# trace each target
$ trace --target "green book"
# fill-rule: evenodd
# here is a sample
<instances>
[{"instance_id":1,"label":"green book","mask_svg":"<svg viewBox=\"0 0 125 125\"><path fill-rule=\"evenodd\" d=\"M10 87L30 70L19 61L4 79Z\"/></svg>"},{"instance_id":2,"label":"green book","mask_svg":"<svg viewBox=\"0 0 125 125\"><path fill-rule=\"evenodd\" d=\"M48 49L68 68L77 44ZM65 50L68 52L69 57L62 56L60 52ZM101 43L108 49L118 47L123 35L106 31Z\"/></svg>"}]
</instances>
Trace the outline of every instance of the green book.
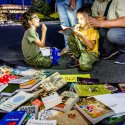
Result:
<instances>
[{"instance_id":1,"label":"green book","mask_svg":"<svg viewBox=\"0 0 125 125\"><path fill-rule=\"evenodd\" d=\"M110 91L107 89L106 89L104 85L99 85L101 84L97 85L81 85L75 84L74 87L75 91L77 92L78 96L92 96L104 94L108 94L112 92Z\"/></svg>"},{"instance_id":2,"label":"green book","mask_svg":"<svg viewBox=\"0 0 125 125\"><path fill-rule=\"evenodd\" d=\"M17 84L8 84L8 86L6 88L1 91L1 96L11 96L15 94L17 89L19 89L19 85Z\"/></svg>"}]
</instances>

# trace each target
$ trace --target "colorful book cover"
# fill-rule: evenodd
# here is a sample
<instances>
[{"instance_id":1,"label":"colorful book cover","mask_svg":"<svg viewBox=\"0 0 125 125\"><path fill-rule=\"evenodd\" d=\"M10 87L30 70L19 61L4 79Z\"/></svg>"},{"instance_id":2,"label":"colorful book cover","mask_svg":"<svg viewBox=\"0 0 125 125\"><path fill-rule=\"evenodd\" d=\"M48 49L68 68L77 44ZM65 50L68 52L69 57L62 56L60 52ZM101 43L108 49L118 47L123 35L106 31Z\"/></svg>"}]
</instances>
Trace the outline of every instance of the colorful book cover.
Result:
<instances>
[{"instance_id":1,"label":"colorful book cover","mask_svg":"<svg viewBox=\"0 0 125 125\"><path fill-rule=\"evenodd\" d=\"M25 118L27 114L25 111L12 111L14 112L7 113L3 118L0 123L2 125L2 124L5 125L21 125L21 124Z\"/></svg>"},{"instance_id":2,"label":"colorful book cover","mask_svg":"<svg viewBox=\"0 0 125 125\"><path fill-rule=\"evenodd\" d=\"M99 101L93 97L88 97L90 98L80 98L79 102L75 103L77 104L75 105L78 110L92 123L95 124L104 119L105 118L106 118L115 114L114 111L104 104Z\"/></svg>"},{"instance_id":3,"label":"colorful book cover","mask_svg":"<svg viewBox=\"0 0 125 125\"><path fill-rule=\"evenodd\" d=\"M93 96L98 95L111 93L111 91L110 91L103 86L105 85L99 85L101 84L97 85L81 85L75 84L74 87L75 91L77 92L78 96Z\"/></svg>"},{"instance_id":4,"label":"colorful book cover","mask_svg":"<svg viewBox=\"0 0 125 125\"><path fill-rule=\"evenodd\" d=\"M90 74L62 74L64 75L60 75L67 81L65 82L77 82L77 77L84 78L90 78Z\"/></svg>"}]
</instances>

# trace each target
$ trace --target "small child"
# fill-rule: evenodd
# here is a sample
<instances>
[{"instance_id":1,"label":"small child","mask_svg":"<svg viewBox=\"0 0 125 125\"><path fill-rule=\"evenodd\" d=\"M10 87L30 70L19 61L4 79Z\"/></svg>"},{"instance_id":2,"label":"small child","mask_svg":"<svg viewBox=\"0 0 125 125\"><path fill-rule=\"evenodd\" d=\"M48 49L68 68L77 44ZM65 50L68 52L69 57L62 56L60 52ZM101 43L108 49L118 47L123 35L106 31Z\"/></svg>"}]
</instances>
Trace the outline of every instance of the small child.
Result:
<instances>
[{"instance_id":1,"label":"small child","mask_svg":"<svg viewBox=\"0 0 125 125\"><path fill-rule=\"evenodd\" d=\"M94 63L98 60L99 53L98 49L98 45L99 35L98 31L92 27L88 24L87 19L91 14L91 8L87 7L83 7L85 8L81 8L77 11L77 15L78 23L74 28L73 34L70 35L68 39L68 43L70 51L72 54L72 59L69 65L69 67L79 66L81 70L86 71L92 70L93 68Z\"/></svg>"},{"instance_id":2,"label":"small child","mask_svg":"<svg viewBox=\"0 0 125 125\"><path fill-rule=\"evenodd\" d=\"M22 15L21 22L24 27L26 30L23 37L22 42L22 49L25 60L25 61L28 65L35 66L42 66L46 68L47 67L53 66L52 65L52 61L48 55L48 57L44 56L43 55L40 50L40 47L45 47L46 34L47 28L43 23L42 26L41 31L41 36L42 36L40 40L39 37L39 36L37 32L36 31L37 27L41 26L40 25L40 21L36 13L32 11L28 11L26 12Z\"/></svg>"}]
</instances>

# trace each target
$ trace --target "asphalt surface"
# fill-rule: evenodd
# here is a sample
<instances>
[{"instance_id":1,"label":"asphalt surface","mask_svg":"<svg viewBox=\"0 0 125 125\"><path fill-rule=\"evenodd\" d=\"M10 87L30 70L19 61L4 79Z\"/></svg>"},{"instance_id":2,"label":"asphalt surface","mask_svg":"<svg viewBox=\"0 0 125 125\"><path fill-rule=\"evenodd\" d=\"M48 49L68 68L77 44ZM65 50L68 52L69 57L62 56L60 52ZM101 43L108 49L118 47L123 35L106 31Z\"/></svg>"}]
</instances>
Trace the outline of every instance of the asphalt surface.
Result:
<instances>
[{"instance_id":1,"label":"asphalt surface","mask_svg":"<svg viewBox=\"0 0 125 125\"><path fill-rule=\"evenodd\" d=\"M59 62L59 65L55 66L54 66L51 68L46 70L50 70L54 72L57 71L62 74L67 74L84 73L88 73L90 74L92 78L96 78L100 80L101 83L114 83L125 82L125 65L120 65L112 63L115 61L111 60L101 60L97 63L92 71L88 72L83 72L76 68L70 69L66 67L66 64L70 61L70 57L66 55L64 56L62 56ZM21 49L21 42L24 32L24 30L22 26L18 25L8 25L4 26L0 26L0 59L4 60L12 64L27 66L24 61L24 58ZM61 49L62 48L64 47L64 40L62 35L58 33L58 29L59 31L61 28L59 23L50 23L46 22L47 28L48 26L47 35L47 43L45 43L49 46L54 46ZM38 33L40 33L40 28L38 28ZM41 68L40 66L39 68Z\"/></svg>"}]
</instances>

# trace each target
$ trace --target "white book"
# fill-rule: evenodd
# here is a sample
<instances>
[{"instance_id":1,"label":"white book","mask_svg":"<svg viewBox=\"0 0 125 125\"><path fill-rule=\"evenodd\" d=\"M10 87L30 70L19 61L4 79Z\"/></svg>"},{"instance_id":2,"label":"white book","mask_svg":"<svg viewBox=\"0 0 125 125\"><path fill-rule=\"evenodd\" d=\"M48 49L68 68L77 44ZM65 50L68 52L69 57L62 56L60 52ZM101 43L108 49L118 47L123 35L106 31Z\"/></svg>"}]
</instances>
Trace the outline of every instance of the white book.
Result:
<instances>
[{"instance_id":1,"label":"white book","mask_svg":"<svg viewBox=\"0 0 125 125\"><path fill-rule=\"evenodd\" d=\"M32 97L33 97L33 94L28 93L23 91L20 92L9 99L0 105L0 109L6 111L6 112L10 112L15 109L22 104L28 100Z\"/></svg>"},{"instance_id":2,"label":"white book","mask_svg":"<svg viewBox=\"0 0 125 125\"><path fill-rule=\"evenodd\" d=\"M125 112L125 93L115 93L113 94L106 94L102 95L94 96L95 98L109 107L113 110L114 110L114 111L116 114L123 113Z\"/></svg>"},{"instance_id":3,"label":"white book","mask_svg":"<svg viewBox=\"0 0 125 125\"><path fill-rule=\"evenodd\" d=\"M44 57L45 56L50 56L50 47L40 47L40 50Z\"/></svg>"},{"instance_id":4,"label":"white book","mask_svg":"<svg viewBox=\"0 0 125 125\"><path fill-rule=\"evenodd\" d=\"M28 121L26 125L57 125L57 121L55 120L35 120L32 119L28 120Z\"/></svg>"},{"instance_id":5,"label":"white book","mask_svg":"<svg viewBox=\"0 0 125 125\"><path fill-rule=\"evenodd\" d=\"M53 95L48 96L44 98L42 98L42 100L44 104L46 110L51 108L63 102L62 101L62 100L58 94L58 93L55 92Z\"/></svg>"}]
</instances>

